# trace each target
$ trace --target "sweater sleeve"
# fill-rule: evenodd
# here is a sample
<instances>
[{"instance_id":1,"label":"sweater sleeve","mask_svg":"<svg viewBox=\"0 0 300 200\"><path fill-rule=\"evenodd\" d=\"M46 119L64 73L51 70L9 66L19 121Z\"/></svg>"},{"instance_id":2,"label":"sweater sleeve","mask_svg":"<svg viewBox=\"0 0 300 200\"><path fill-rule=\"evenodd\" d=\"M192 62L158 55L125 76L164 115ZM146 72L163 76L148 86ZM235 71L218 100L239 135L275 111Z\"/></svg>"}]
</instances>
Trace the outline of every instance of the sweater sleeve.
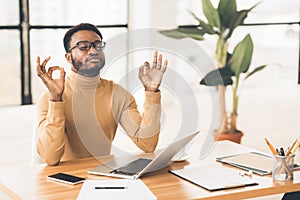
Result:
<instances>
[{"instance_id":1,"label":"sweater sleeve","mask_svg":"<svg viewBox=\"0 0 300 200\"><path fill-rule=\"evenodd\" d=\"M160 131L161 101L161 92L151 92L145 91L144 111L142 115L139 113L136 102L133 96L127 91L124 89L122 90L117 90L114 94L114 99L119 99L119 103L122 107L120 113L119 121L121 125L127 134L138 147L142 150L146 152L153 152L155 149L158 142L159 135ZM123 102L120 102L121 98Z\"/></svg>"},{"instance_id":2,"label":"sweater sleeve","mask_svg":"<svg viewBox=\"0 0 300 200\"><path fill-rule=\"evenodd\" d=\"M45 92L41 97L37 106L38 132L37 142L36 144L38 153L45 162L49 165L57 165L60 161L64 153L65 139L66 135L65 134L65 125L64 106L65 102L55 102L49 101L49 95Z\"/></svg>"}]
</instances>

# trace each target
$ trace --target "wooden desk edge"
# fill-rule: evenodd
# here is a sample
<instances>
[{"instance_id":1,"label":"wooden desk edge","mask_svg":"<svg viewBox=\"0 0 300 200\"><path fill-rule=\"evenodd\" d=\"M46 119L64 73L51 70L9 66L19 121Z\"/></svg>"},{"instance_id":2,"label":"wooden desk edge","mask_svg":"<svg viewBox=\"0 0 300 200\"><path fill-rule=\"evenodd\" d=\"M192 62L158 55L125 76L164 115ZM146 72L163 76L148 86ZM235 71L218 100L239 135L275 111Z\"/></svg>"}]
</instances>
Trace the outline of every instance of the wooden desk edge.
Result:
<instances>
[{"instance_id":1,"label":"wooden desk edge","mask_svg":"<svg viewBox=\"0 0 300 200\"><path fill-rule=\"evenodd\" d=\"M21 200L21 198L15 193L8 188L4 185L1 183L0 184L0 191L4 193L6 195L12 199L17 200Z\"/></svg>"}]
</instances>

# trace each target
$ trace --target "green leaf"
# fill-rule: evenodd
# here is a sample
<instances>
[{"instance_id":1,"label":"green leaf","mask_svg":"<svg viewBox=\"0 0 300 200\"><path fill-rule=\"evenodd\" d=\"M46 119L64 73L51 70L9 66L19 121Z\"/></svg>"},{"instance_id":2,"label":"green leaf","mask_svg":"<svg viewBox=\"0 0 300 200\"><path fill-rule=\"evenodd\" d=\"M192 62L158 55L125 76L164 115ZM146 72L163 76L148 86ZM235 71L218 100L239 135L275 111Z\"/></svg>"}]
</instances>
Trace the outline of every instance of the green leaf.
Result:
<instances>
[{"instance_id":1,"label":"green leaf","mask_svg":"<svg viewBox=\"0 0 300 200\"><path fill-rule=\"evenodd\" d=\"M226 35L226 39L231 37L232 34L235 29L235 28L244 23L244 21L247 16L248 12L246 10L242 10L242 11L237 12L233 18L232 19L231 23L229 25L229 32L227 36Z\"/></svg>"},{"instance_id":2,"label":"green leaf","mask_svg":"<svg viewBox=\"0 0 300 200\"><path fill-rule=\"evenodd\" d=\"M227 34L227 38L230 38L232 34L236 27L238 27L240 25L244 24L244 21L247 17L249 12L259 4L258 2L257 4L256 4L252 7L250 9L244 10L239 11L234 14L236 15L232 17L232 20L229 26L230 31L228 35Z\"/></svg>"},{"instance_id":3,"label":"green leaf","mask_svg":"<svg viewBox=\"0 0 300 200\"><path fill-rule=\"evenodd\" d=\"M227 86L228 85L232 85L233 83L232 78L231 78L234 74L230 67L226 67L218 69L217 69L210 72L200 81L200 84L203 85L212 86L223 85Z\"/></svg>"},{"instance_id":4,"label":"green leaf","mask_svg":"<svg viewBox=\"0 0 300 200\"><path fill-rule=\"evenodd\" d=\"M193 12L190 12L193 17L199 22L199 26L203 32L207 33L208 34L212 34L210 35L214 34L216 34L219 32L215 31L214 31L213 27L209 24L206 23L195 15Z\"/></svg>"},{"instance_id":5,"label":"green leaf","mask_svg":"<svg viewBox=\"0 0 300 200\"><path fill-rule=\"evenodd\" d=\"M248 78L257 72L258 72L264 69L267 65L262 65L256 68L251 72L248 74L247 75L245 78L246 80Z\"/></svg>"},{"instance_id":6,"label":"green leaf","mask_svg":"<svg viewBox=\"0 0 300 200\"><path fill-rule=\"evenodd\" d=\"M176 39L180 39L189 37L196 40L202 40L204 39L203 36L205 33L205 32L195 27L191 27L193 28L180 28L169 30L158 31L162 34L168 37L170 37Z\"/></svg>"},{"instance_id":7,"label":"green leaf","mask_svg":"<svg viewBox=\"0 0 300 200\"><path fill-rule=\"evenodd\" d=\"M219 17L220 15L221 26L226 28L230 28L230 23L231 25L232 21L236 15L237 11L236 0L220 0L218 7Z\"/></svg>"},{"instance_id":8,"label":"green leaf","mask_svg":"<svg viewBox=\"0 0 300 200\"><path fill-rule=\"evenodd\" d=\"M221 28L220 23L220 19L219 15L218 10L214 8L210 1L211 0L202 0L202 4L203 12L205 16L208 21L208 22L211 26L216 27L220 29Z\"/></svg>"},{"instance_id":9,"label":"green leaf","mask_svg":"<svg viewBox=\"0 0 300 200\"><path fill-rule=\"evenodd\" d=\"M253 43L250 34L247 34L243 40L239 43L237 45L234 50L231 59L230 63L231 62L230 66L233 71L234 71L236 77L240 75L240 73L244 73L248 71L251 62L253 50Z\"/></svg>"}]
</instances>

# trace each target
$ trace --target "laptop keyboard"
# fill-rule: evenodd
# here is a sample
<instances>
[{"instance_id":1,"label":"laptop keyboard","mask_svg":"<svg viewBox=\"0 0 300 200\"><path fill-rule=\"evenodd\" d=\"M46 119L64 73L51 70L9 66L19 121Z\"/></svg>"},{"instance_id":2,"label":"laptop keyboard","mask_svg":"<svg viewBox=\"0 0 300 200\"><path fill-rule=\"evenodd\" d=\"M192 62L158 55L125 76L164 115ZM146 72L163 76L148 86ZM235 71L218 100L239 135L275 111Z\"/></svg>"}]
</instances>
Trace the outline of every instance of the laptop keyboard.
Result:
<instances>
[{"instance_id":1,"label":"laptop keyboard","mask_svg":"<svg viewBox=\"0 0 300 200\"><path fill-rule=\"evenodd\" d=\"M110 172L112 173L119 174L130 175L134 175L141 171L153 160L150 159L140 158L138 159L133 161L127 164L126 165L112 171Z\"/></svg>"}]
</instances>

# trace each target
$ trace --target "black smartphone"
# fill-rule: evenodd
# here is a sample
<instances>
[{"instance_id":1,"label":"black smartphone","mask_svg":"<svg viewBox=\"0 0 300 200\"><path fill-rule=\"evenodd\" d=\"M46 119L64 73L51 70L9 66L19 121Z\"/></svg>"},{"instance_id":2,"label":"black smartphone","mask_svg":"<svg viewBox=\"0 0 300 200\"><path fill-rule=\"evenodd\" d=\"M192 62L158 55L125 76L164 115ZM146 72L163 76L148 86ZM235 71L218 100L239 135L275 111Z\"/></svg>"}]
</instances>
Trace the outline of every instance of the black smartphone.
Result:
<instances>
[{"instance_id":1,"label":"black smartphone","mask_svg":"<svg viewBox=\"0 0 300 200\"><path fill-rule=\"evenodd\" d=\"M63 173L56 173L58 174L49 175L46 179L53 180L65 183L74 185L82 182L86 179L84 178L75 176Z\"/></svg>"}]
</instances>

